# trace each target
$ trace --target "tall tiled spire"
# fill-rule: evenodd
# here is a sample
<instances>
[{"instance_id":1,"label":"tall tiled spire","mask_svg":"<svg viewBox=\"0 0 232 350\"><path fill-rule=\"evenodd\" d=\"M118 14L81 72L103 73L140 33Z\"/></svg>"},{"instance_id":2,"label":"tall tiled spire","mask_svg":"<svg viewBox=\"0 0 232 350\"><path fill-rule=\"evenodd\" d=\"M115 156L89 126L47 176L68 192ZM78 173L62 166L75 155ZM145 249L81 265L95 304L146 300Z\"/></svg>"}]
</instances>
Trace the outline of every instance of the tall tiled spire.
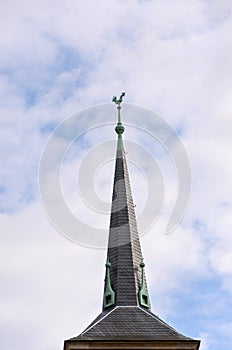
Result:
<instances>
[{"instance_id":1,"label":"tall tiled spire","mask_svg":"<svg viewBox=\"0 0 232 350\"><path fill-rule=\"evenodd\" d=\"M124 148L122 135L125 129L121 121L121 117L120 113L122 100L125 94L123 92L118 100L114 96L113 101L117 104L118 114L118 121L115 130L118 135L115 170L113 191L112 202L107 260L110 262L110 275L111 287L115 294L115 302L111 304L106 302L106 297L111 298L104 293L103 308L104 310L113 305L122 306L133 306L140 305L148 309L150 308L150 304L146 284L144 270L142 274L143 268L140 266L142 261L142 255L138 233L135 213L130 184ZM108 282L107 274L106 272L105 290Z\"/></svg>"},{"instance_id":2,"label":"tall tiled spire","mask_svg":"<svg viewBox=\"0 0 232 350\"><path fill-rule=\"evenodd\" d=\"M144 269L145 265L143 261L137 227L133 201L131 191L122 136L125 127L122 125L120 112L122 100L125 94L123 92L118 100L115 96L112 101L117 104L118 114L118 121L115 130L118 135L112 203L108 246L106 268L105 283L103 301L103 310L97 318L78 336L65 341L63 350L84 349L142 349L171 350L177 349L184 350L198 350L200 345L200 341L186 337L175 330L150 311L150 303L147 289Z\"/></svg>"}]
</instances>

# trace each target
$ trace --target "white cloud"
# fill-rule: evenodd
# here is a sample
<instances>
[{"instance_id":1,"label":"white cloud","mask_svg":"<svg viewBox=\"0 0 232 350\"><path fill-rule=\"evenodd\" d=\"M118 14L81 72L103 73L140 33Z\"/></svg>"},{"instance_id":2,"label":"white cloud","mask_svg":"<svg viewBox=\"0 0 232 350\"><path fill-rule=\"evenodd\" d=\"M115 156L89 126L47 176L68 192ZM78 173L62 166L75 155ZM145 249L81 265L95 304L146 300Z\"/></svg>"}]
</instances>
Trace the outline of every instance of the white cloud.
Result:
<instances>
[{"instance_id":1,"label":"white cloud","mask_svg":"<svg viewBox=\"0 0 232 350\"><path fill-rule=\"evenodd\" d=\"M203 350L209 350L211 347L212 341L211 343L209 334L205 333L200 333L199 338L200 340L201 338L201 345L200 349Z\"/></svg>"},{"instance_id":2,"label":"white cloud","mask_svg":"<svg viewBox=\"0 0 232 350\"><path fill-rule=\"evenodd\" d=\"M40 338L44 339L44 347L51 348L53 341L57 343L66 337L74 335L82 330L90 321L90 314L93 318L100 311L103 283L105 253L97 250L88 250L72 243L61 236L50 226L45 215L41 210L40 202L29 206L13 216L1 215L1 222L2 232L8 233L1 236L2 247L1 258L1 274L4 287L1 292L1 323L4 323L5 334L1 335L1 341L5 341L12 332L12 328L21 333L20 337L22 349L28 340L30 346ZM99 302L96 303L96 296ZM88 272L91 267L91 273Z\"/></svg>"},{"instance_id":3,"label":"white cloud","mask_svg":"<svg viewBox=\"0 0 232 350\"><path fill-rule=\"evenodd\" d=\"M3 309L5 337L14 331L23 348L37 344L37 348L54 349L66 337L77 334L99 310L98 306L101 300L104 258L103 253L75 246L54 232L41 213L38 204L27 204L37 199L37 173L39 160L45 140L49 132L58 122L82 109L95 103L110 102L112 95L124 90L128 92L127 101L150 108L163 114L181 133L190 158L193 178L191 203L182 225L173 235L149 234L143 238L149 282L159 296L164 293L166 305L158 309L167 317L176 306L173 296L174 291L180 288L183 276L188 287L196 280L214 283L214 294L219 300L223 289L230 301L232 291L231 260L231 192L230 188L231 170L230 158L231 138L231 29L232 25L231 14L232 6L230 0L200 1L134 1L101 1L94 5L92 1L21 1L19 6L13 0L1 3L1 39L0 73L1 125L0 138L1 158L0 195L3 209L15 214L1 216L2 263L0 269L4 282L2 292ZM217 341L213 332L204 325L204 315L200 315L197 320L203 341L202 349L217 349ZM86 260L92 267L92 273L87 279L83 265ZM169 178L169 192L175 194L175 180ZM215 328L221 322L213 313L217 306L211 305ZM161 231L167 216L164 215L154 232ZM230 322L225 322L222 329L230 329ZM227 312L222 304L217 310ZM229 339L229 332L224 331L224 337ZM9 348L17 345L11 340ZM30 329L31 337L25 332Z\"/></svg>"}]
</instances>

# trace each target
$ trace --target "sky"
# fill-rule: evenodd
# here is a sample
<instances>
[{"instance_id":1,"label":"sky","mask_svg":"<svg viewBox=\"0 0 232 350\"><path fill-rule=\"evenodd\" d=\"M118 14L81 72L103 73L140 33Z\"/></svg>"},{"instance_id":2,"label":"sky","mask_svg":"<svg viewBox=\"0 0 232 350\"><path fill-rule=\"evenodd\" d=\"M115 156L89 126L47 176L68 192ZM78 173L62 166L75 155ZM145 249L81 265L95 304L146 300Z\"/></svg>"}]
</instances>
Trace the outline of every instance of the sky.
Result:
<instances>
[{"instance_id":1,"label":"sky","mask_svg":"<svg viewBox=\"0 0 232 350\"><path fill-rule=\"evenodd\" d=\"M0 186L0 216L1 238L0 271L1 279L0 350L18 349L51 350L62 349L64 340L77 335L101 312L106 251L73 243L57 231L43 208L38 178L40 162L47 141L58 125L71 117L92 106L111 103L112 97L126 90L125 103L140 106L161 116L179 136L187 153L191 169L191 197L183 220L171 234L165 234L165 229L178 189L175 169L163 147L134 127L127 126L126 104L123 119L126 125L125 144L130 158L130 140L147 148L163 174L165 198L158 222L141 239L153 312L183 334L201 340L201 350L231 349L232 339L231 305L232 301L232 206L231 167L232 93L231 83L232 71L231 61L232 51L232 5L230 0L123 0L76 1L66 0L23 0L19 2L2 0L0 7L0 124L0 147L1 157ZM107 141L115 141L114 126L116 112L109 115L109 124L101 130L92 117L82 119L81 127L85 130L95 126L71 145L62 168L62 190L71 211L85 222L107 230L110 217L88 207L77 189L78 172L89 151L99 144L107 145ZM128 162L137 215L143 211L148 197L149 168L138 166L132 160ZM112 191L114 147L111 142L112 155L110 160L99 165L91 184L100 198L109 203ZM149 129L146 117L142 117L139 127ZM87 177L82 184L82 189L91 188Z\"/></svg>"}]
</instances>

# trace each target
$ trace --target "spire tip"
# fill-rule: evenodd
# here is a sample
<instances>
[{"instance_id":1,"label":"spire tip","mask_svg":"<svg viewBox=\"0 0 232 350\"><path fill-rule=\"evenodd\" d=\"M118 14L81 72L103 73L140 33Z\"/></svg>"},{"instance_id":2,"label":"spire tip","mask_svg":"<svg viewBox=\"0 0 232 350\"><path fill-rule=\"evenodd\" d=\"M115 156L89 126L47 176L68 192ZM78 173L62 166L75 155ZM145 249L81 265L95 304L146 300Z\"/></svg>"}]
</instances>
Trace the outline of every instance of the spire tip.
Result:
<instances>
[{"instance_id":1,"label":"spire tip","mask_svg":"<svg viewBox=\"0 0 232 350\"><path fill-rule=\"evenodd\" d=\"M125 92L122 92L118 100L116 96L113 97L112 102L113 102L119 106L120 106L121 102L122 103L124 95L125 97Z\"/></svg>"},{"instance_id":2,"label":"spire tip","mask_svg":"<svg viewBox=\"0 0 232 350\"><path fill-rule=\"evenodd\" d=\"M115 128L115 130L119 137L121 138L121 136L123 133L125 129L123 125L122 125L120 112L121 108L121 104L123 100L124 95L125 97L125 92L122 92L119 98L117 100L117 98L115 95L112 100L117 106L118 112L118 122Z\"/></svg>"}]
</instances>

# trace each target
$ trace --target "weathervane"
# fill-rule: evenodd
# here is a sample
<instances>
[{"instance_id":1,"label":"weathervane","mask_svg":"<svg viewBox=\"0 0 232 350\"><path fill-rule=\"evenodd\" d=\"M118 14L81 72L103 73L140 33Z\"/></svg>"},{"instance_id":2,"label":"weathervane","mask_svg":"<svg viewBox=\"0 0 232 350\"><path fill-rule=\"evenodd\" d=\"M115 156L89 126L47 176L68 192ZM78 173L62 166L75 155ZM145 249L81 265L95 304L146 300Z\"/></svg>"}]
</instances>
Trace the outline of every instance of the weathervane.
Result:
<instances>
[{"instance_id":1,"label":"weathervane","mask_svg":"<svg viewBox=\"0 0 232 350\"><path fill-rule=\"evenodd\" d=\"M125 97L125 92L122 92L118 100L116 96L113 97L112 102L113 102L117 105L118 113L118 124L121 125L121 118L120 114L121 104L123 100L124 95ZM123 128L123 130L122 133L124 130Z\"/></svg>"},{"instance_id":2,"label":"weathervane","mask_svg":"<svg viewBox=\"0 0 232 350\"><path fill-rule=\"evenodd\" d=\"M119 107L121 103L122 103L124 95L125 97L125 92L122 92L120 97L118 100L116 96L113 97L112 102L115 102Z\"/></svg>"}]
</instances>

